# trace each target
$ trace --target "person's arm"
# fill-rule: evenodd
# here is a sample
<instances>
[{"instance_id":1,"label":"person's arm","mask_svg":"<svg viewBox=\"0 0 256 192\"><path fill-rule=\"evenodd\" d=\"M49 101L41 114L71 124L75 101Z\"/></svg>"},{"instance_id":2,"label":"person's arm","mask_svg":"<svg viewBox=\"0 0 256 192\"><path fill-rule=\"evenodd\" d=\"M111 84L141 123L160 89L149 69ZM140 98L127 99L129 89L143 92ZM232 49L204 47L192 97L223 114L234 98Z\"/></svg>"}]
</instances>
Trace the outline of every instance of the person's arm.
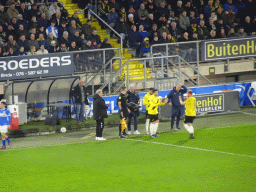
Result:
<instances>
[{"instance_id":1,"label":"person's arm","mask_svg":"<svg viewBox=\"0 0 256 192\"><path fill-rule=\"evenodd\" d=\"M185 102L181 100L183 99L181 98L183 97L179 96L179 100L181 105L185 105Z\"/></svg>"},{"instance_id":2,"label":"person's arm","mask_svg":"<svg viewBox=\"0 0 256 192\"><path fill-rule=\"evenodd\" d=\"M7 117L8 129L10 128L11 120L11 115L9 110L7 110Z\"/></svg>"},{"instance_id":3,"label":"person's arm","mask_svg":"<svg viewBox=\"0 0 256 192\"><path fill-rule=\"evenodd\" d=\"M172 92L171 90L167 96L168 101L169 105L172 105L171 99L172 97Z\"/></svg>"}]
</instances>

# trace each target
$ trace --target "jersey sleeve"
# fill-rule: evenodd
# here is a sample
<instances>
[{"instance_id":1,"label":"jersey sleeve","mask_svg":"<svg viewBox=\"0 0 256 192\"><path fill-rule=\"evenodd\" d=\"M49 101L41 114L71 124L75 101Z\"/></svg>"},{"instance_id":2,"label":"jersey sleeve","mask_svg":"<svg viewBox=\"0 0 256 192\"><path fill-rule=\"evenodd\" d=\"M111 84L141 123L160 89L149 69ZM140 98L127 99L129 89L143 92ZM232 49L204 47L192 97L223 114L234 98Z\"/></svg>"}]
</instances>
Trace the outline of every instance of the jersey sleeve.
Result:
<instances>
[{"instance_id":1,"label":"jersey sleeve","mask_svg":"<svg viewBox=\"0 0 256 192\"><path fill-rule=\"evenodd\" d=\"M143 99L143 105L147 105L148 103L148 94L146 94Z\"/></svg>"},{"instance_id":2,"label":"jersey sleeve","mask_svg":"<svg viewBox=\"0 0 256 192\"><path fill-rule=\"evenodd\" d=\"M11 114L9 110L6 111L7 117L7 124L10 125L11 123Z\"/></svg>"}]
</instances>

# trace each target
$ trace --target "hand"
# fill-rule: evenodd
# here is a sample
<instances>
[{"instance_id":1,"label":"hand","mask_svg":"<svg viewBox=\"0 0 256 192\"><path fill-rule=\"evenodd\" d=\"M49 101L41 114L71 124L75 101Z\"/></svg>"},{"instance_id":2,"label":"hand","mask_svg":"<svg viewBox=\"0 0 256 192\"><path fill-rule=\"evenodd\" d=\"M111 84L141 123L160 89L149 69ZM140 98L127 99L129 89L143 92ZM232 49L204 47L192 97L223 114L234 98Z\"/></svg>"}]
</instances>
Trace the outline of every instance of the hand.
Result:
<instances>
[{"instance_id":1,"label":"hand","mask_svg":"<svg viewBox=\"0 0 256 192\"><path fill-rule=\"evenodd\" d=\"M167 103L168 102L168 98L165 98L164 102Z\"/></svg>"},{"instance_id":2,"label":"hand","mask_svg":"<svg viewBox=\"0 0 256 192\"><path fill-rule=\"evenodd\" d=\"M121 114L121 117L123 117L123 112L119 113Z\"/></svg>"},{"instance_id":3,"label":"hand","mask_svg":"<svg viewBox=\"0 0 256 192\"><path fill-rule=\"evenodd\" d=\"M169 101L169 105L172 105L171 101L170 103Z\"/></svg>"},{"instance_id":4,"label":"hand","mask_svg":"<svg viewBox=\"0 0 256 192\"><path fill-rule=\"evenodd\" d=\"M110 105L108 103L107 105L108 109Z\"/></svg>"},{"instance_id":5,"label":"hand","mask_svg":"<svg viewBox=\"0 0 256 192\"><path fill-rule=\"evenodd\" d=\"M128 107L128 112L131 113L130 109Z\"/></svg>"},{"instance_id":6,"label":"hand","mask_svg":"<svg viewBox=\"0 0 256 192\"><path fill-rule=\"evenodd\" d=\"M180 100L182 100L182 96L180 94L179 99Z\"/></svg>"}]
</instances>

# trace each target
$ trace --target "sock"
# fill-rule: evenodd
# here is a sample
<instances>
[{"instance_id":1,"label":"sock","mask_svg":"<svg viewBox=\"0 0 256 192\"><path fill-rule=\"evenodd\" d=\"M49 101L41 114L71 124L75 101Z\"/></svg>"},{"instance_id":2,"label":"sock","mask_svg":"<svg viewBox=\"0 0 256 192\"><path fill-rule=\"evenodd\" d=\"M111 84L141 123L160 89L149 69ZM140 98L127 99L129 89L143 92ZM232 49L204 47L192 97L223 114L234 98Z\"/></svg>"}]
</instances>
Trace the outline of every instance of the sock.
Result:
<instances>
[{"instance_id":1,"label":"sock","mask_svg":"<svg viewBox=\"0 0 256 192\"><path fill-rule=\"evenodd\" d=\"M190 127L186 124L184 124L185 129L191 134L193 133Z\"/></svg>"},{"instance_id":2,"label":"sock","mask_svg":"<svg viewBox=\"0 0 256 192\"><path fill-rule=\"evenodd\" d=\"M190 126L191 134L194 134L194 129L192 125Z\"/></svg>"},{"instance_id":3,"label":"sock","mask_svg":"<svg viewBox=\"0 0 256 192\"><path fill-rule=\"evenodd\" d=\"M10 139L7 137L6 139L8 142L9 143L10 143Z\"/></svg>"},{"instance_id":4,"label":"sock","mask_svg":"<svg viewBox=\"0 0 256 192\"><path fill-rule=\"evenodd\" d=\"M159 123L155 123L155 132L154 130L155 134L156 134L158 127Z\"/></svg>"},{"instance_id":5,"label":"sock","mask_svg":"<svg viewBox=\"0 0 256 192\"><path fill-rule=\"evenodd\" d=\"M5 140L2 140L3 147L5 147Z\"/></svg>"},{"instance_id":6,"label":"sock","mask_svg":"<svg viewBox=\"0 0 256 192\"><path fill-rule=\"evenodd\" d=\"M155 134L153 133L154 129L154 124L152 123L150 123L150 135L151 135Z\"/></svg>"},{"instance_id":7,"label":"sock","mask_svg":"<svg viewBox=\"0 0 256 192\"><path fill-rule=\"evenodd\" d=\"M121 135L121 124L119 124L119 135Z\"/></svg>"},{"instance_id":8,"label":"sock","mask_svg":"<svg viewBox=\"0 0 256 192\"><path fill-rule=\"evenodd\" d=\"M146 132L148 132L150 119L146 119Z\"/></svg>"}]
</instances>

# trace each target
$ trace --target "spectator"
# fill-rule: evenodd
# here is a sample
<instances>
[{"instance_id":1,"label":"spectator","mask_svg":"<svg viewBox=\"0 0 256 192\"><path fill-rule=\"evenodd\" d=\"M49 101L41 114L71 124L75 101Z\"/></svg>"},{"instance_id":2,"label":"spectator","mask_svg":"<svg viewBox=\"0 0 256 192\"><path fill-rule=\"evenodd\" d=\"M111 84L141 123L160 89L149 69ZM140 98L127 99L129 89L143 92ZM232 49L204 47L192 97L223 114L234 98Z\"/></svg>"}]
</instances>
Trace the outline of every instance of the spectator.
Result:
<instances>
[{"instance_id":1,"label":"spectator","mask_svg":"<svg viewBox=\"0 0 256 192\"><path fill-rule=\"evenodd\" d=\"M228 3L224 4L223 9L226 11L228 11L229 8L230 10L231 6L233 11L236 15L238 11L235 5L233 3L232 5L232 0L227 0L227 2Z\"/></svg>"},{"instance_id":2,"label":"spectator","mask_svg":"<svg viewBox=\"0 0 256 192\"><path fill-rule=\"evenodd\" d=\"M117 2L114 0L109 0L109 4L110 10L113 8L115 8L115 11L118 12L120 11L119 2Z\"/></svg>"},{"instance_id":3,"label":"spectator","mask_svg":"<svg viewBox=\"0 0 256 192\"><path fill-rule=\"evenodd\" d=\"M149 42L149 38L147 37L143 40L145 41L141 44L140 51L141 56L145 57L148 58L146 57L151 57L150 54L151 50L150 52L150 46L151 46ZM148 59L147 62L146 60L147 64L149 63Z\"/></svg>"},{"instance_id":4,"label":"spectator","mask_svg":"<svg viewBox=\"0 0 256 192\"><path fill-rule=\"evenodd\" d=\"M211 13L211 17L208 19L211 20L212 19L215 23L217 20L217 16L215 12L213 12Z\"/></svg>"},{"instance_id":5,"label":"spectator","mask_svg":"<svg viewBox=\"0 0 256 192\"><path fill-rule=\"evenodd\" d=\"M253 22L252 23L250 16L247 16L246 15L245 20L243 24L244 30L247 34L249 36L256 35L256 27L255 23L256 19L255 18Z\"/></svg>"},{"instance_id":6,"label":"spectator","mask_svg":"<svg viewBox=\"0 0 256 192\"><path fill-rule=\"evenodd\" d=\"M10 21L13 17L16 17L17 18L19 13L17 9L15 9L15 3L12 3L8 9L7 10L7 14Z\"/></svg>"},{"instance_id":7,"label":"spectator","mask_svg":"<svg viewBox=\"0 0 256 192\"><path fill-rule=\"evenodd\" d=\"M121 17L119 22L116 26L115 28L117 32L118 33L119 33L123 40L123 46L127 47L128 45L127 39L129 27L127 23L123 21L125 20Z\"/></svg>"},{"instance_id":8,"label":"spectator","mask_svg":"<svg viewBox=\"0 0 256 192\"><path fill-rule=\"evenodd\" d=\"M29 36L29 35L27 30L25 30L23 25L19 25L19 29L17 30L17 34L20 36L24 35L26 38L27 40Z\"/></svg>"},{"instance_id":9,"label":"spectator","mask_svg":"<svg viewBox=\"0 0 256 192\"><path fill-rule=\"evenodd\" d=\"M140 6L141 1L139 0L128 0L129 8L131 8L131 5L135 11L139 11L138 10Z\"/></svg>"},{"instance_id":10,"label":"spectator","mask_svg":"<svg viewBox=\"0 0 256 192\"><path fill-rule=\"evenodd\" d=\"M11 34L15 40L16 38L17 40L17 30L16 32L13 26L9 24L6 31L6 35L8 38Z\"/></svg>"},{"instance_id":11,"label":"spectator","mask_svg":"<svg viewBox=\"0 0 256 192\"><path fill-rule=\"evenodd\" d=\"M92 32L94 28L91 27L91 20L88 19L86 24L83 24L82 26L82 30L81 28L83 35L84 33L86 37L87 37L92 34Z\"/></svg>"},{"instance_id":12,"label":"spectator","mask_svg":"<svg viewBox=\"0 0 256 192\"><path fill-rule=\"evenodd\" d=\"M49 14L49 11L46 5L44 4L42 4L41 6L40 4L39 11L42 17L43 12L44 13L44 17L47 21L48 20L51 18Z\"/></svg>"},{"instance_id":13,"label":"spectator","mask_svg":"<svg viewBox=\"0 0 256 192\"><path fill-rule=\"evenodd\" d=\"M155 5L152 3L148 3L146 6L146 10L147 10L149 14L156 14L157 13L157 9Z\"/></svg>"},{"instance_id":14,"label":"spectator","mask_svg":"<svg viewBox=\"0 0 256 192\"><path fill-rule=\"evenodd\" d=\"M14 0L7 0L5 6L11 6L9 5L15 4L16 6L17 2Z\"/></svg>"},{"instance_id":15,"label":"spectator","mask_svg":"<svg viewBox=\"0 0 256 192\"><path fill-rule=\"evenodd\" d=\"M29 51L28 51L27 55L36 55L37 54L36 49L34 46L31 46Z\"/></svg>"},{"instance_id":16,"label":"spectator","mask_svg":"<svg viewBox=\"0 0 256 192\"><path fill-rule=\"evenodd\" d=\"M157 23L156 19L155 19L153 14L149 14L148 19L149 24L150 28L149 31L152 27L154 23L155 25Z\"/></svg>"},{"instance_id":17,"label":"spectator","mask_svg":"<svg viewBox=\"0 0 256 192\"><path fill-rule=\"evenodd\" d=\"M159 42L159 38L156 34L156 36L154 36L152 42L151 40L151 45L157 44L161 43ZM159 52L159 51L158 50L158 52Z\"/></svg>"},{"instance_id":18,"label":"spectator","mask_svg":"<svg viewBox=\"0 0 256 192\"><path fill-rule=\"evenodd\" d=\"M167 20L164 14L162 15L161 15L157 23L159 27L166 26L167 26Z\"/></svg>"},{"instance_id":19,"label":"spectator","mask_svg":"<svg viewBox=\"0 0 256 192\"><path fill-rule=\"evenodd\" d=\"M43 54L48 54L49 53L47 49L46 50L43 44L41 44L39 50L37 52L38 55Z\"/></svg>"},{"instance_id":20,"label":"spectator","mask_svg":"<svg viewBox=\"0 0 256 192\"><path fill-rule=\"evenodd\" d=\"M57 46L57 42L54 40L52 40L50 46L49 50L47 51L50 53L57 53L59 51L59 47Z\"/></svg>"},{"instance_id":21,"label":"spectator","mask_svg":"<svg viewBox=\"0 0 256 192\"><path fill-rule=\"evenodd\" d=\"M101 2L101 0L98 4L98 14L103 20L107 20L107 16L110 9L108 2L108 0L104 0L104 2ZM100 24L102 24L101 22Z\"/></svg>"},{"instance_id":22,"label":"spectator","mask_svg":"<svg viewBox=\"0 0 256 192\"><path fill-rule=\"evenodd\" d=\"M136 25L136 23L134 19L134 15L133 14L129 14L128 17L127 23L130 28L131 28L132 25Z\"/></svg>"},{"instance_id":23,"label":"spectator","mask_svg":"<svg viewBox=\"0 0 256 192\"><path fill-rule=\"evenodd\" d=\"M76 22L77 21L73 20L72 19L71 24L68 28L68 33L69 31L70 36L75 35L73 34L77 31L79 31L80 34L82 31L76 24Z\"/></svg>"},{"instance_id":24,"label":"spectator","mask_svg":"<svg viewBox=\"0 0 256 192\"><path fill-rule=\"evenodd\" d=\"M158 7L158 11L157 11L159 15L165 15L166 18L168 18L170 14L168 8L167 10L165 1L163 1L160 3L160 7Z\"/></svg>"},{"instance_id":25,"label":"spectator","mask_svg":"<svg viewBox=\"0 0 256 192\"><path fill-rule=\"evenodd\" d=\"M179 25L181 29L183 32L187 31L187 30L190 25L190 21L188 15L187 17L187 12L186 11L182 11L184 12L180 15L179 20Z\"/></svg>"},{"instance_id":26,"label":"spectator","mask_svg":"<svg viewBox=\"0 0 256 192\"><path fill-rule=\"evenodd\" d=\"M138 26L143 25L145 30L146 30L146 31L151 29L150 23L148 22L148 18L147 20L145 15L141 15L141 17L139 19L137 24Z\"/></svg>"},{"instance_id":27,"label":"spectator","mask_svg":"<svg viewBox=\"0 0 256 192\"><path fill-rule=\"evenodd\" d=\"M0 5L0 24L8 23L9 19L8 15L4 10L4 6L2 5Z\"/></svg>"},{"instance_id":28,"label":"spectator","mask_svg":"<svg viewBox=\"0 0 256 192\"><path fill-rule=\"evenodd\" d=\"M36 38L37 33L36 28L32 28L29 30L29 34L34 34Z\"/></svg>"},{"instance_id":29,"label":"spectator","mask_svg":"<svg viewBox=\"0 0 256 192\"><path fill-rule=\"evenodd\" d=\"M127 14L125 10L125 7L122 7L120 12L119 13L119 17L123 17L124 18L124 22L127 22L127 17L128 19Z\"/></svg>"},{"instance_id":30,"label":"spectator","mask_svg":"<svg viewBox=\"0 0 256 192\"><path fill-rule=\"evenodd\" d=\"M129 19L129 15L132 14L135 21L136 20L138 19L138 16L135 9L134 10L133 6L130 6L128 12L128 17Z\"/></svg>"},{"instance_id":31,"label":"spectator","mask_svg":"<svg viewBox=\"0 0 256 192\"><path fill-rule=\"evenodd\" d=\"M194 12L195 12L195 9L192 7L191 2L192 1L187 0L185 5L184 8L185 9L187 13Z\"/></svg>"},{"instance_id":32,"label":"spectator","mask_svg":"<svg viewBox=\"0 0 256 192\"><path fill-rule=\"evenodd\" d=\"M234 12L233 13L233 9L231 5L228 9L228 10L225 14L224 20L224 24L229 26L230 27L234 26L232 27L234 27L238 25L236 22L236 16Z\"/></svg>"},{"instance_id":33,"label":"spectator","mask_svg":"<svg viewBox=\"0 0 256 192\"><path fill-rule=\"evenodd\" d=\"M59 43L57 38L55 37L54 36L52 32L49 32L49 34L47 38L47 41L50 46L52 43L53 40L56 44L56 47L58 47Z\"/></svg>"},{"instance_id":34,"label":"spectator","mask_svg":"<svg viewBox=\"0 0 256 192\"><path fill-rule=\"evenodd\" d=\"M179 39L181 37L181 33L180 29L177 28L177 23L176 22L172 22L171 24L171 28L170 31L171 35L177 39Z\"/></svg>"},{"instance_id":35,"label":"spectator","mask_svg":"<svg viewBox=\"0 0 256 192\"><path fill-rule=\"evenodd\" d=\"M191 39L193 41L198 41L199 40L198 33L196 32L194 32Z\"/></svg>"},{"instance_id":36,"label":"spectator","mask_svg":"<svg viewBox=\"0 0 256 192\"><path fill-rule=\"evenodd\" d=\"M200 39L203 40L204 40L208 37L209 33L209 32L206 26L205 27L205 22L206 21L202 20L201 19L200 24L198 27L198 34Z\"/></svg>"},{"instance_id":37,"label":"spectator","mask_svg":"<svg viewBox=\"0 0 256 192\"><path fill-rule=\"evenodd\" d=\"M138 16L141 17L143 15L147 18L149 14L147 10L146 11L144 3L141 3L140 8L137 12Z\"/></svg>"},{"instance_id":38,"label":"spectator","mask_svg":"<svg viewBox=\"0 0 256 192\"><path fill-rule=\"evenodd\" d=\"M77 46L75 41L72 41L71 44L70 48L69 46L69 51L79 51L79 47Z\"/></svg>"},{"instance_id":39,"label":"spectator","mask_svg":"<svg viewBox=\"0 0 256 192\"><path fill-rule=\"evenodd\" d=\"M30 16L29 12L26 6L25 2L21 2L20 6L18 10L19 14L21 14L25 20L29 21L31 19Z\"/></svg>"},{"instance_id":40,"label":"spectator","mask_svg":"<svg viewBox=\"0 0 256 192\"><path fill-rule=\"evenodd\" d=\"M248 16L250 16L252 19L255 15L255 12L256 2L252 0L247 0L244 2L245 4L246 15L244 12L243 17Z\"/></svg>"},{"instance_id":41,"label":"spectator","mask_svg":"<svg viewBox=\"0 0 256 192\"><path fill-rule=\"evenodd\" d=\"M3 56L7 57L16 56L15 54L15 50L14 47L9 47L5 53L3 53Z\"/></svg>"},{"instance_id":42,"label":"spectator","mask_svg":"<svg viewBox=\"0 0 256 192\"><path fill-rule=\"evenodd\" d=\"M27 41L27 46L29 47L34 46L36 49L37 51L39 48L39 44L37 40L35 40L35 35L33 34L30 35L30 40Z\"/></svg>"},{"instance_id":43,"label":"spectator","mask_svg":"<svg viewBox=\"0 0 256 192\"><path fill-rule=\"evenodd\" d=\"M60 5L59 6L61 14L61 16L62 20L63 20L67 21L69 16L69 15L68 11L64 8L62 4Z\"/></svg>"},{"instance_id":44,"label":"spectator","mask_svg":"<svg viewBox=\"0 0 256 192\"><path fill-rule=\"evenodd\" d=\"M59 38L58 30L59 29L55 26L56 22L57 21L53 20L52 19L51 24L46 30L46 33L49 37L49 33L52 33L55 38Z\"/></svg>"},{"instance_id":45,"label":"spectator","mask_svg":"<svg viewBox=\"0 0 256 192\"><path fill-rule=\"evenodd\" d=\"M211 19L209 19L209 23L207 28L208 28L209 31L213 31L212 30L216 31L217 29L216 25L215 25L213 20Z\"/></svg>"},{"instance_id":46,"label":"spectator","mask_svg":"<svg viewBox=\"0 0 256 192\"><path fill-rule=\"evenodd\" d=\"M66 30L65 32L64 30L63 35L60 39L60 41L59 39L60 43L65 43L67 47L70 47L71 43L71 37L70 39L69 34Z\"/></svg>"},{"instance_id":47,"label":"spectator","mask_svg":"<svg viewBox=\"0 0 256 192\"><path fill-rule=\"evenodd\" d=\"M129 46L136 49L136 57L138 57L139 56L141 41L140 37L137 32L136 30L136 26L134 25L132 25L131 28L131 30L129 30L128 35Z\"/></svg>"},{"instance_id":48,"label":"spectator","mask_svg":"<svg viewBox=\"0 0 256 192\"><path fill-rule=\"evenodd\" d=\"M157 24L153 24L152 27L152 29L150 31L150 36L149 38L150 42L151 42L155 36L159 36L159 34L157 28Z\"/></svg>"},{"instance_id":49,"label":"spectator","mask_svg":"<svg viewBox=\"0 0 256 192\"><path fill-rule=\"evenodd\" d=\"M40 12L36 4L32 4L31 7L30 11L29 9L30 18L35 17L33 16L38 17L40 14Z\"/></svg>"},{"instance_id":50,"label":"spectator","mask_svg":"<svg viewBox=\"0 0 256 192\"><path fill-rule=\"evenodd\" d=\"M27 42L26 37L25 35L21 35L17 43L17 46L20 47L24 47L24 49L26 52L29 51L30 47L29 47Z\"/></svg>"},{"instance_id":51,"label":"spectator","mask_svg":"<svg viewBox=\"0 0 256 192\"><path fill-rule=\"evenodd\" d=\"M237 32L237 36L241 38L244 38L248 36L246 32L244 32L244 27L240 27L239 31Z\"/></svg>"},{"instance_id":52,"label":"spectator","mask_svg":"<svg viewBox=\"0 0 256 192\"><path fill-rule=\"evenodd\" d=\"M58 6L58 2L56 1L54 2L50 5L48 13L49 13L49 17L52 18L52 16L58 12L60 12L60 8Z\"/></svg>"},{"instance_id":53,"label":"spectator","mask_svg":"<svg viewBox=\"0 0 256 192\"><path fill-rule=\"evenodd\" d=\"M222 27L218 35L219 38L227 38L225 31L224 27L223 29Z\"/></svg>"},{"instance_id":54,"label":"spectator","mask_svg":"<svg viewBox=\"0 0 256 192\"><path fill-rule=\"evenodd\" d=\"M39 37L37 40L40 48L41 45L44 45L44 48L48 50L49 50L50 46L50 43L49 45L48 41L45 40L44 35L45 34L41 33L40 32Z\"/></svg>"},{"instance_id":55,"label":"spectator","mask_svg":"<svg viewBox=\"0 0 256 192\"><path fill-rule=\"evenodd\" d=\"M142 25L139 26L139 31L137 32L139 37L140 37L140 42L142 43L146 37L150 37L150 33L144 30L144 26Z\"/></svg>"},{"instance_id":56,"label":"spectator","mask_svg":"<svg viewBox=\"0 0 256 192\"><path fill-rule=\"evenodd\" d=\"M56 21L55 25L57 28L61 26L61 12L58 12L52 16L52 19Z\"/></svg>"},{"instance_id":57,"label":"spectator","mask_svg":"<svg viewBox=\"0 0 256 192\"><path fill-rule=\"evenodd\" d=\"M196 22L195 11L191 11L189 17L190 23L195 22Z\"/></svg>"},{"instance_id":58,"label":"spectator","mask_svg":"<svg viewBox=\"0 0 256 192\"><path fill-rule=\"evenodd\" d=\"M36 34L36 37L39 38L39 34L43 34L45 38L46 36L47 38L47 35L44 27L42 26L40 26ZM46 48L46 47L45 46L45 48Z\"/></svg>"},{"instance_id":59,"label":"spectator","mask_svg":"<svg viewBox=\"0 0 256 192\"><path fill-rule=\"evenodd\" d=\"M82 40L79 34L79 31L75 31L74 35L72 36L71 37L71 42L76 42L76 45L78 49L80 49L82 45Z\"/></svg>"},{"instance_id":60,"label":"spectator","mask_svg":"<svg viewBox=\"0 0 256 192\"><path fill-rule=\"evenodd\" d=\"M210 0L208 2L208 6L207 4L204 8L204 15L207 20L210 18L212 12L215 11L215 7L213 7L213 2Z\"/></svg>"},{"instance_id":61,"label":"spectator","mask_svg":"<svg viewBox=\"0 0 256 192\"><path fill-rule=\"evenodd\" d=\"M107 63L111 58L115 56L115 54L114 50L106 50L105 55L106 59L105 62ZM105 38L103 41L102 45L101 46L102 49L111 48L112 48L112 45L110 44L110 40L109 38Z\"/></svg>"},{"instance_id":62,"label":"spectator","mask_svg":"<svg viewBox=\"0 0 256 192\"><path fill-rule=\"evenodd\" d=\"M86 44L87 40L85 37L86 36L82 33L80 36L81 38L82 46Z\"/></svg>"},{"instance_id":63,"label":"spectator","mask_svg":"<svg viewBox=\"0 0 256 192\"><path fill-rule=\"evenodd\" d=\"M169 39L167 37L167 33L165 32L163 32L161 36L161 40L160 38L159 43L164 44L170 43ZM162 52L164 52L163 50ZM165 49L165 48L164 47L164 49Z\"/></svg>"},{"instance_id":64,"label":"spectator","mask_svg":"<svg viewBox=\"0 0 256 192\"><path fill-rule=\"evenodd\" d=\"M86 65L82 66L82 70L86 70L85 68L87 67L87 69L89 72L90 70L92 66L91 66L94 59L92 52L85 52L83 55L83 56L85 60L85 64ZM91 45L92 45L92 43L89 39L84 46L83 45L82 50L89 50L93 49Z\"/></svg>"},{"instance_id":65,"label":"spectator","mask_svg":"<svg viewBox=\"0 0 256 192\"><path fill-rule=\"evenodd\" d=\"M23 56L28 54L25 52L25 51L23 46L22 45L16 53L16 56Z\"/></svg>"},{"instance_id":66,"label":"spectator","mask_svg":"<svg viewBox=\"0 0 256 192\"><path fill-rule=\"evenodd\" d=\"M78 16L78 12L75 12L71 18L70 16L69 23L71 25L72 25L72 21L74 20L76 24L77 27L78 25L79 29L82 27L82 24Z\"/></svg>"},{"instance_id":67,"label":"spectator","mask_svg":"<svg viewBox=\"0 0 256 192\"><path fill-rule=\"evenodd\" d=\"M9 24L13 26L15 30L18 30L17 18L15 17L14 17L10 20Z\"/></svg>"},{"instance_id":68,"label":"spectator","mask_svg":"<svg viewBox=\"0 0 256 192\"><path fill-rule=\"evenodd\" d=\"M165 32L166 32L166 34L170 33L168 29L165 25L161 25L163 26L158 30L159 35L162 36L162 33Z\"/></svg>"},{"instance_id":69,"label":"spectator","mask_svg":"<svg viewBox=\"0 0 256 192\"><path fill-rule=\"evenodd\" d=\"M27 20L24 20L22 14L19 14L18 16L17 25L20 26L18 25L23 25L25 30L28 30L29 24Z\"/></svg>"},{"instance_id":70,"label":"spectator","mask_svg":"<svg viewBox=\"0 0 256 192\"><path fill-rule=\"evenodd\" d=\"M182 1L180 0L176 2L178 3L177 4L176 7L174 11L175 11L175 15L178 16L180 16L183 12L185 10L182 5Z\"/></svg>"},{"instance_id":71,"label":"spectator","mask_svg":"<svg viewBox=\"0 0 256 192\"><path fill-rule=\"evenodd\" d=\"M195 31L196 32L198 33L198 26L196 22L197 21L192 21L191 25L190 26L189 28L188 26L188 32L191 37Z\"/></svg>"},{"instance_id":72,"label":"spectator","mask_svg":"<svg viewBox=\"0 0 256 192\"><path fill-rule=\"evenodd\" d=\"M99 35L97 35L97 32L94 28L92 32L92 33L87 39L92 41L93 39L98 43L96 44L101 44L101 40Z\"/></svg>"},{"instance_id":73,"label":"spectator","mask_svg":"<svg viewBox=\"0 0 256 192\"><path fill-rule=\"evenodd\" d=\"M32 16L32 19L30 21L30 25L29 23L30 28L38 28L39 26L39 24L38 24L36 16Z\"/></svg>"},{"instance_id":74,"label":"spectator","mask_svg":"<svg viewBox=\"0 0 256 192\"><path fill-rule=\"evenodd\" d=\"M217 38L216 33L216 31L212 30L211 29L209 36L208 35L207 39L216 39Z\"/></svg>"},{"instance_id":75,"label":"spectator","mask_svg":"<svg viewBox=\"0 0 256 192\"><path fill-rule=\"evenodd\" d=\"M118 15L115 11L115 8L111 8L111 9L107 16L107 22L113 29L115 26L118 22Z\"/></svg>"},{"instance_id":76,"label":"spectator","mask_svg":"<svg viewBox=\"0 0 256 192\"><path fill-rule=\"evenodd\" d=\"M228 33L227 37L232 38L238 37L239 36L235 33L235 29L232 27L231 27Z\"/></svg>"},{"instance_id":77,"label":"spectator","mask_svg":"<svg viewBox=\"0 0 256 192\"><path fill-rule=\"evenodd\" d=\"M63 34L65 31L68 32L68 28L66 26L66 22L62 20L61 22L61 26L59 27L58 28L58 32L60 39L63 35Z\"/></svg>"},{"instance_id":78,"label":"spectator","mask_svg":"<svg viewBox=\"0 0 256 192\"><path fill-rule=\"evenodd\" d=\"M4 51L3 53L3 49L0 45L0 57L3 57ZM1 41L1 36L0 39Z\"/></svg>"},{"instance_id":79,"label":"spectator","mask_svg":"<svg viewBox=\"0 0 256 192\"><path fill-rule=\"evenodd\" d=\"M204 14L200 14L199 17L196 18L197 22L198 26L203 19L204 21Z\"/></svg>"},{"instance_id":80,"label":"spectator","mask_svg":"<svg viewBox=\"0 0 256 192\"><path fill-rule=\"evenodd\" d=\"M46 17L45 13L42 13L40 18L38 18L37 22L38 20L38 25L41 26L43 26L46 30L48 28L50 24L49 25L49 21L50 20L46 19Z\"/></svg>"},{"instance_id":81,"label":"spectator","mask_svg":"<svg viewBox=\"0 0 256 192\"><path fill-rule=\"evenodd\" d=\"M59 52L68 52L69 51L67 46L65 42L60 42L61 46L60 44Z\"/></svg>"},{"instance_id":82,"label":"spectator","mask_svg":"<svg viewBox=\"0 0 256 192\"><path fill-rule=\"evenodd\" d=\"M224 20L225 16L225 14L222 9L223 8L218 8L216 13L218 21L221 19Z\"/></svg>"}]
</instances>

